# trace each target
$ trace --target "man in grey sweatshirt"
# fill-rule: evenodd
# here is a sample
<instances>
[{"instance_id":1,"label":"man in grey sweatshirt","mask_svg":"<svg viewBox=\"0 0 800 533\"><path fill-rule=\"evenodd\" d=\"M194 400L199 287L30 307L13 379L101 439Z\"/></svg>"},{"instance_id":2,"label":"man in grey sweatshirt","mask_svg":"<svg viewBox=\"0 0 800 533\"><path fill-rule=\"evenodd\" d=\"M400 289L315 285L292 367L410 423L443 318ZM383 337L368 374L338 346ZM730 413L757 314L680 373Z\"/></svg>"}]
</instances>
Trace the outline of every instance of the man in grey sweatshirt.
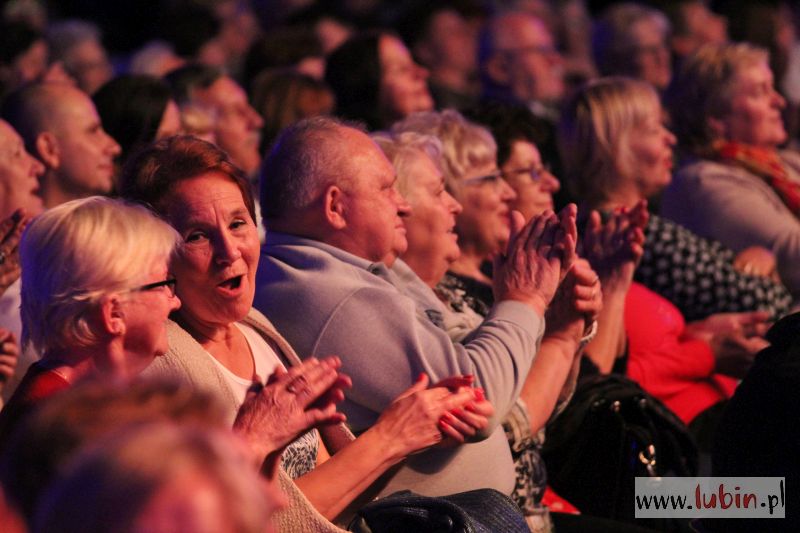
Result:
<instances>
[{"instance_id":1,"label":"man in grey sweatshirt","mask_svg":"<svg viewBox=\"0 0 800 533\"><path fill-rule=\"evenodd\" d=\"M463 344L453 343L437 322L444 308L433 292L417 277L401 279L379 261L405 237L402 219L410 209L394 187L395 171L374 142L364 132L326 117L302 121L284 132L262 167L261 205L268 231L256 279L255 307L264 312L302 357L338 354L354 384L342 406L355 433L370 427L386 406L424 371L434 383L448 376L474 374L476 386L482 387L496 411L486 432L473 442L456 447L436 447L411 457L390 475L381 494L407 489L431 496L489 487L509 494L514 486L515 473L507 442L499 424L518 396L544 332L544 313L574 255L574 208L566 209L559 218L550 213L534 219L525 227L515 221L508 253L498 264L495 279L496 303L484 322Z\"/></svg>"}]
</instances>

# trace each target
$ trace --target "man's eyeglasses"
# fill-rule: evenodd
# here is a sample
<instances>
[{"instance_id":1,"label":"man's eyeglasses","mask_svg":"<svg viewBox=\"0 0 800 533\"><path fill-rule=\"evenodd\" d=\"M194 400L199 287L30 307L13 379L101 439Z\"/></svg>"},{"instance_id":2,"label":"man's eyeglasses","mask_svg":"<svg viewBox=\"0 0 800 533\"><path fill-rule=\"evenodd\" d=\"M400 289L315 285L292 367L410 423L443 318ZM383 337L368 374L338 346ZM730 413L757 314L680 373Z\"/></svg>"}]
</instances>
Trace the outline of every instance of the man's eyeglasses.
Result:
<instances>
[{"instance_id":1,"label":"man's eyeglasses","mask_svg":"<svg viewBox=\"0 0 800 533\"><path fill-rule=\"evenodd\" d=\"M131 289L131 292L139 292L152 291L160 288L165 287L169 293L170 297L174 297L176 294L176 278L170 278L165 280L144 285Z\"/></svg>"},{"instance_id":2,"label":"man's eyeglasses","mask_svg":"<svg viewBox=\"0 0 800 533\"><path fill-rule=\"evenodd\" d=\"M503 173L503 178L508 179L514 176L528 175L532 182L537 183L544 177L545 173L550 173L550 165L538 165L526 168L514 169Z\"/></svg>"}]
</instances>

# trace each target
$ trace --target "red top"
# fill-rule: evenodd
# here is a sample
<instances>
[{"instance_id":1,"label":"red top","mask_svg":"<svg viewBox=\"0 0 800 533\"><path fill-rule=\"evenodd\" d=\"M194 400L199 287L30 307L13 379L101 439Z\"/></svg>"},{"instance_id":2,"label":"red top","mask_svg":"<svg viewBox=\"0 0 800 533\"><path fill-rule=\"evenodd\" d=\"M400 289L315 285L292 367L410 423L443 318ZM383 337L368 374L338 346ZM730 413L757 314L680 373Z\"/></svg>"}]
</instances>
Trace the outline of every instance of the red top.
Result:
<instances>
[{"instance_id":1,"label":"red top","mask_svg":"<svg viewBox=\"0 0 800 533\"><path fill-rule=\"evenodd\" d=\"M0 443L5 443L13 430L26 415L30 412L43 400L57 393L70 387L70 383L66 381L63 377L52 370L46 368L39 363L34 363L29 368L19 385L7 403L0 412Z\"/></svg>"},{"instance_id":2,"label":"red top","mask_svg":"<svg viewBox=\"0 0 800 533\"><path fill-rule=\"evenodd\" d=\"M681 313L672 303L640 284L634 282L627 294L624 320L628 343L627 375L651 394L661 400L687 424L701 412L720 401L731 397L737 385L737 380L714 373L715 361L710 345L700 340L684 340L685 321Z\"/></svg>"}]
</instances>

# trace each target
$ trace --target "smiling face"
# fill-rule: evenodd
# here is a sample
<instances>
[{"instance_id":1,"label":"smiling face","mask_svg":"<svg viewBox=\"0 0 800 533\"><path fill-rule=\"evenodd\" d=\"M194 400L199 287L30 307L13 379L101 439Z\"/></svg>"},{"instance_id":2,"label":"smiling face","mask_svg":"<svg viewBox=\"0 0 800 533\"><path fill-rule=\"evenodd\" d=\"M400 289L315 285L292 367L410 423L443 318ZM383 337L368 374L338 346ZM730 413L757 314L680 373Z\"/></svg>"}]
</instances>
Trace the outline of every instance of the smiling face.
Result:
<instances>
[{"instance_id":1,"label":"smiling face","mask_svg":"<svg viewBox=\"0 0 800 533\"><path fill-rule=\"evenodd\" d=\"M463 211L457 217L457 230L459 242L462 250L467 247L474 249L481 254L488 255L501 249L509 239L511 206L516 198L516 193L501 176L494 162L475 167L461 178L457 198L463 207Z\"/></svg>"},{"instance_id":2,"label":"smiling face","mask_svg":"<svg viewBox=\"0 0 800 533\"><path fill-rule=\"evenodd\" d=\"M663 111L657 101L653 100L651 104L651 112L647 113L645 120L633 128L627 135L630 163L631 176L641 198L650 198L664 189L671 182L673 159L672 147L676 144L676 138L663 124Z\"/></svg>"},{"instance_id":3,"label":"smiling face","mask_svg":"<svg viewBox=\"0 0 800 533\"><path fill-rule=\"evenodd\" d=\"M459 257L460 253L455 232L456 217L462 210L461 205L445 190L444 177L431 159L421 151L417 156L407 162L405 170L408 174L408 192L405 196L411 207L411 212L405 221L407 232L408 249L402 258L428 285L435 286L444 274L451 263Z\"/></svg>"},{"instance_id":4,"label":"smiling face","mask_svg":"<svg viewBox=\"0 0 800 533\"><path fill-rule=\"evenodd\" d=\"M167 262L166 257L156 262L147 274L140 279L136 287L125 294L121 304L125 318L125 333L123 339L123 347L126 355L123 370L126 377L135 377L145 369L157 356L164 355L169 349L166 330L166 323L170 313L180 307L181 303L178 297L173 296L172 289L166 286L141 289L140 287L163 281L169 278Z\"/></svg>"},{"instance_id":5,"label":"smiling face","mask_svg":"<svg viewBox=\"0 0 800 533\"><path fill-rule=\"evenodd\" d=\"M409 213L408 204L395 187L396 176L394 168L377 145L366 134L351 128L342 129L343 140L342 147L347 149L347 157L343 173L353 177L352 183L342 186L342 208L345 226L340 229L337 246L355 255L371 261L382 261L394 251L398 254L404 253L407 247L406 230L402 219Z\"/></svg>"},{"instance_id":6,"label":"smiling face","mask_svg":"<svg viewBox=\"0 0 800 533\"><path fill-rule=\"evenodd\" d=\"M4 121L0 120L0 218L4 219L9 216L18 208L24 208L29 216L37 216L42 210L42 200L38 194L39 188L39 183L38 179L44 171L43 165L26 151L22 140L13 128Z\"/></svg>"},{"instance_id":7,"label":"smiling face","mask_svg":"<svg viewBox=\"0 0 800 533\"><path fill-rule=\"evenodd\" d=\"M96 194L107 194L112 190L114 170L114 159L120 152L120 147L104 130L94 105L86 94L76 89L65 86L60 96L59 116L51 118L52 130L58 145L57 161L55 171L58 175L60 186L78 197Z\"/></svg>"},{"instance_id":8,"label":"smiling face","mask_svg":"<svg viewBox=\"0 0 800 533\"><path fill-rule=\"evenodd\" d=\"M379 104L382 114L391 122L405 117L415 112L433 110L433 100L428 89L427 83L428 71L414 62L408 50L400 40L390 35L382 35L379 41L379 54L381 70L381 76L379 94Z\"/></svg>"},{"instance_id":9,"label":"smiling face","mask_svg":"<svg viewBox=\"0 0 800 533\"><path fill-rule=\"evenodd\" d=\"M516 193L517 197L512 203L512 208L521 212L526 221L548 209L554 209L553 194L560 189L560 181L545 168L542 162L540 153L535 145L525 140L517 140L512 143L511 152L507 161L501 168L504 178Z\"/></svg>"},{"instance_id":10,"label":"smiling face","mask_svg":"<svg viewBox=\"0 0 800 533\"><path fill-rule=\"evenodd\" d=\"M776 147L786 141L787 135L780 112L785 106L785 100L775 91L772 71L766 62L758 62L741 68L737 73L732 85L729 111L717 120L712 119L711 125L724 139L762 147Z\"/></svg>"},{"instance_id":11,"label":"smiling face","mask_svg":"<svg viewBox=\"0 0 800 533\"><path fill-rule=\"evenodd\" d=\"M259 242L257 230L239 189L233 180L220 172L210 172L178 182L162 204L167 206L166 218L184 239L180 251L173 260L171 270L177 280L177 293L184 304L180 314L189 324L226 326L245 317L251 308L255 289L254 280L258 262Z\"/></svg>"}]
</instances>

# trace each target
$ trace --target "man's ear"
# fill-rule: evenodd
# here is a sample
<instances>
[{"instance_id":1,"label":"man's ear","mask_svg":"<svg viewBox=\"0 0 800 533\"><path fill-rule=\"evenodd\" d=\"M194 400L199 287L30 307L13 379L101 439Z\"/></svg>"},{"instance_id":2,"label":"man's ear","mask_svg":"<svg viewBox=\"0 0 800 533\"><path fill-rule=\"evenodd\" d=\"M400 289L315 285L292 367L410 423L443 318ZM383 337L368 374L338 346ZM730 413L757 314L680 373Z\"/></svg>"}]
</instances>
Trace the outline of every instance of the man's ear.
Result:
<instances>
[{"instance_id":1,"label":"man's ear","mask_svg":"<svg viewBox=\"0 0 800 533\"><path fill-rule=\"evenodd\" d=\"M38 134L35 140L35 146L37 154L46 167L50 169L58 169L60 165L61 154L61 150L57 139L53 133L48 131L45 131Z\"/></svg>"},{"instance_id":2,"label":"man's ear","mask_svg":"<svg viewBox=\"0 0 800 533\"><path fill-rule=\"evenodd\" d=\"M122 308L120 297L116 292L105 296L101 299L98 318L102 329L112 337L120 336L124 334L126 330L125 314Z\"/></svg>"},{"instance_id":3,"label":"man's ear","mask_svg":"<svg viewBox=\"0 0 800 533\"><path fill-rule=\"evenodd\" d=\"M510 62L506 54L500 53L494 53L487 61L485 67L487 73L494 82L502 85L506 85L510 83Z\"/></svg>"},{"instance_id":4,"label":"man's ear","mask_svg":"<svg viewBox=\"0 0 800 533\"><path fill-rule=\"evenodd\" d=\"M325 191L323 199L324 205L324 212L325 218L332 228L340 230L347 226L346 215L346 210L345 193L337 185L330 185Z\"/></svg>"}]
</instances>

